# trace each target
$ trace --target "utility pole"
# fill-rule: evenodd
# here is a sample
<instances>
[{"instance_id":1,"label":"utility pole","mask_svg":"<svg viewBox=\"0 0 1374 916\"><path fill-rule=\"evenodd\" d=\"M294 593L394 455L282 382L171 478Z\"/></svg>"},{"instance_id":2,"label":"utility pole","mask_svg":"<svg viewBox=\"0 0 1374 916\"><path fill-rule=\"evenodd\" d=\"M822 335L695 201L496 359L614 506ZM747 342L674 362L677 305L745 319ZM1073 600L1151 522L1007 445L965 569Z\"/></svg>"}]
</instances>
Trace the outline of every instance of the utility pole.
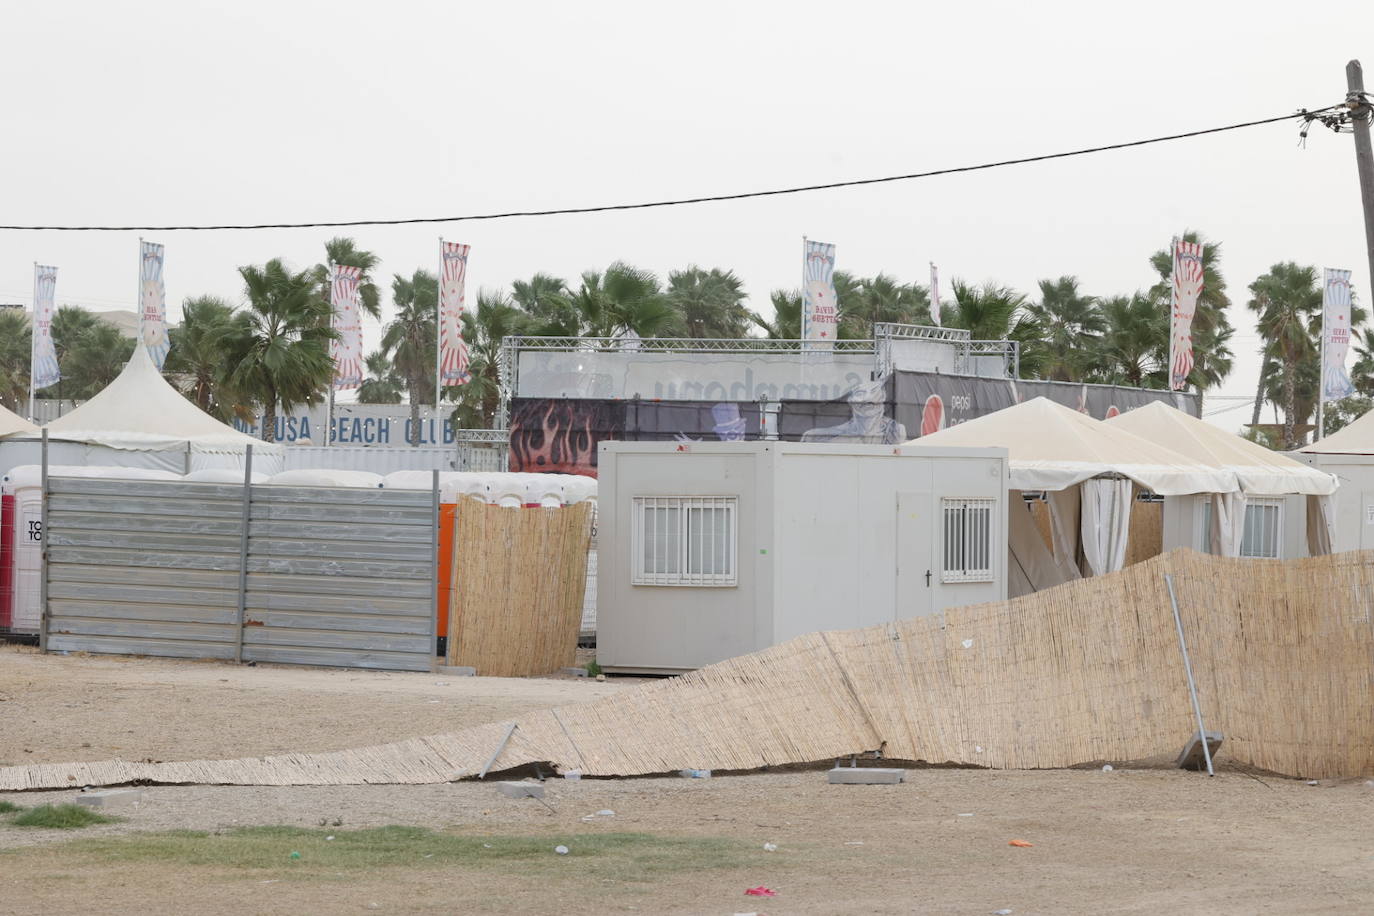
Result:
<instances>
[{"instance_id":1,"label":"utility pole","mask_svg":"<svg viewBox=\"0 0 1374 916\"><path fill-rule=\"evenodd\" d=\"M1350 109L1366 234L1367 255L1370 272L1370 282L1374 285L1374 148L1371 144L1370 125L1373 108L1365 94L1361 63L1357 60L1351 60L1346 67L1348 91L1346 105Z\"/></svg>"}]
</instances>

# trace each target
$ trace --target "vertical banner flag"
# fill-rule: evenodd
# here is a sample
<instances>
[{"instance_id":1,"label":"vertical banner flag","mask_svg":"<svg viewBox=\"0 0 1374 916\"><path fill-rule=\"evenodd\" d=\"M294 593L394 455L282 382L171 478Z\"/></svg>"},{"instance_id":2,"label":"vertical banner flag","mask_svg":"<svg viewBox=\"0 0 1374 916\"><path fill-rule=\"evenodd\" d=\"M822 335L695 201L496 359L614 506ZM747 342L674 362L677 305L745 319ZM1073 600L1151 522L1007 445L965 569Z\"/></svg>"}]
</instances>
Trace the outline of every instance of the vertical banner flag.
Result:
<instances>
[{"instance_id":1,"label":"vertical banner flag","mask_svg":"<svg viewBox=\"0 0 1374 916\"><path fill-rule=\"evenodd\" d=\"M931 303L930 310L934 325L938 327L942 326L940 310L941 309L938 280L938 271L936 265L930 261L930 299Z\"/></svg>"},{"instance_id":2,"label":"vertical banner flag","mask_svg":"<svg viewBox=\"0 0 1374 916\"><path fill-rule=\"evenodd\" d=\"M1321 401L1337 400L1353 394L1354 387L1346 369L1346 359L1350 344L1352 292L1350 281L1351 271L1326 268L1324 272L1323 300L1322 372Z\"/></svg>"},{"instance_id":3,"label":"vertical banner flag","mask_svg":"<svg viewBox=\"0 0 1374 916\"><path fill-rule=\"evenodd\" d=\"M443 385L461 385L470 381L468 348L462 337L462 317L464 313L466 271L470 245L441 241L442 267L439 286L439 375Z\"/></svg>"},{"instance_id":4,"label":"vertical banner flag","mask_svg":"<svg viewBox=\"0 0 1374 916\"><path fill-rule=\"evenodd\" d=\"M54 308L57 267L35 264L34 288L35 292L32 321L31 366L31 387L36 390L56 383L61 378L51 330Z\"/></svg>"},{"instance_id":5,"label":"vertical banner flag","mask_svg":"<svg viewBox=\"0 0 1374 916\"><path fill-rule=\"evenodd\" d=\"M1172 298L1170 333L1170 390L1184 390L1194 364L1191 328L1198 300L1203 288L1203 246L1199 243L1192 243L1176 238L1173 243Z\"/></svg>"},{"instance_id":6,"label":"vertical banner flag","mask_svg":"<svg viewBox=\"0 0 1374 916\"><path fill-rule=\"evenodd\" d=\"M331 342L330 353L334 368L333 388L338 389L351 389L360 387L363 379L362 343L359 287L361 276L361 268L335 264L332 268L330 295L333 329L340 335Z\"/></svg>"},{"instance_id":7,"label":"vertical banner flag","mask_svg":"<svg viewBox=\"0 0 1374 916\"><path fill-rule=\"evenodd\" d=\"M802 340L824 342L824 346L817 349L830 349L837 336L838 317L837 300L833 279L835 256L835 245L804 240L804 271L802 321Z\"/></svg>"},{"instance_id":8,"label":"vertical banner flag","mask_svg":"<svg viewBox=\"0 0 1374 916\"><path fill-rule=\"evenodd\" d=\"M140 304L140 335L142 342L157 368L161 370L169 348L168 332L165 313L165 286L163 277L164 259L164 245L141 241Z\"/></svg>"}]
</instances>

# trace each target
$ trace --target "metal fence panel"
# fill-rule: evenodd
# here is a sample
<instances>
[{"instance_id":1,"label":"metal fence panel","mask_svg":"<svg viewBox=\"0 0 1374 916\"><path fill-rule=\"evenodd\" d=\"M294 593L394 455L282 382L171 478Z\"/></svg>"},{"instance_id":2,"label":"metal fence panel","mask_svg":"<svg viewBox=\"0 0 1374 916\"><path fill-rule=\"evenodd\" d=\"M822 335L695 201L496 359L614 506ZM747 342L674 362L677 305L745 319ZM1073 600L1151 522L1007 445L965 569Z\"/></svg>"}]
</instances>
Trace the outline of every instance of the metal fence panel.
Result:
<instances>
[{"instance_id":1,"label":"metal fence panel","mask_svg":"<svg viewBox=\"0 0 1374 916\"><path fill-rule=\"evenodd\" d=\"M244 541L244 486L231 484L51 478L47 495L47 631L49 649L233 659L241 647L241 659L299 664L429 671L434 650L435 494L418 491L252 486ZM243 626L236 624L242 599Z\"/></svg>"}]
</instances>

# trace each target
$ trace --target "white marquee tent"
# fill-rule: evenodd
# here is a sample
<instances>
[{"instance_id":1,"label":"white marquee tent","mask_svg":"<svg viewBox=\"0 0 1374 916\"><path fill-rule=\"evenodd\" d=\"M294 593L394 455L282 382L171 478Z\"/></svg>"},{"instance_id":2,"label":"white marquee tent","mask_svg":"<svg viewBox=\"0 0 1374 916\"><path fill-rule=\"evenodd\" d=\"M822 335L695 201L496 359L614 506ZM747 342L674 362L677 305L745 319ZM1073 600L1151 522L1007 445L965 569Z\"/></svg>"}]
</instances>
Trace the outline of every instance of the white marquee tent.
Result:
<instances>
[{"instance_id":1,"label":"white marquee tent","mask_svg":"<svg viewBox=\"0 0 1374 916\"><path fill-rule=\"evenodd\" d=\"M1315 468L1335 475L1341 483L1341 497L1335 501L1332 523L1332 547L1337 552L1374 548L1374 413L1368 413L1341 429L1294 453L1295 458Z\"/></svg>"},{"instance_id":2,"label":"white marquee tent","mask_svg":"<svg viewBox=\"0 0 1374 916\"><path fill-rule=\"evenodd\" d=\"M90 400L47 425L50 464L143 467L182 473L205 468L242 468L247 446L253 446L254 468L267 474L283 470L284 446L259 441L206 414L172 387L158 371L141 343L119 376ZM32 435L12 436L0 441L0 471L8 467L39 462L39 442Z\"/></svg>"},{"instance_id":3,"label":"white marquee tent","mask_svg":"<svg viewBox=\"0 0 1374 916\"><path fill-rule=\"evenodd\" d=\"M1013 498L1009 532L1009 595L1040 590L1086 574L1095 575L1118 570L1124 565L1133 497L1132 482L1159 496L1238 492L1238 479L1233 471L1204 464L1122 428L1110 426L1045 398L1037 398L908 442L908 446L1003 447L1009 451L1009 490L1045 492L1049 506L1052 549L1046 547L1022 502ZM1082 565L1077 560L1081 546Z\"/></svg>"},{"instance_id":4,"label":"white marquee tent","mask_svg":"<svg viewBox=\"0 0 1374 916\"><path fill-rule=\"evenodd\" d=\"M1298 500L1291 513L1293 527L1306 536L1308 554L1317 555L1331 552L1332 497L1339 485L1337 478L1216 427L1165 404L1157 402L1104 421L1113 428L1124 429L1155 442L1167 442L1171 448L1202 464L1234 472L1241 489L1237 493L1217 494L1213 499L1208 536L1211 551L1224 556L1244 555L1245 540L1263 536L1264 513L1281 497L1307 497L1305 506ZM1273 514L1278 527L1284 514L1279 512Z\"/></svg>"},{"instance_id":5,"label":"white marquee tent","mask_svg":"<svg viewBox=\"0 0 1374 916\"><path fill-rule=\"evenodd\" d=\"M38 427L4 407L0 404L0 439L17 435L37 435L39 431Z\"/></svg>"}]
</instances>

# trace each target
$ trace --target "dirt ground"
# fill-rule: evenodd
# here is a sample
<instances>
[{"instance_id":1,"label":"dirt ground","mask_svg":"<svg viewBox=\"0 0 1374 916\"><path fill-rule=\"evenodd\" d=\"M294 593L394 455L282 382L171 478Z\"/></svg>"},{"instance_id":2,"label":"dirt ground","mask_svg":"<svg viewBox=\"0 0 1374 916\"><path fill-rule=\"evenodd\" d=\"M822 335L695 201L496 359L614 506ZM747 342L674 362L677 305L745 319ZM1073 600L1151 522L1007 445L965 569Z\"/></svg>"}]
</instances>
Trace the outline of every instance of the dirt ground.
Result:
<instances>
[{"instance_id":1,"label":"dirt ground","mask_svg":"<svg viewBox=\"0 0 1374 916\"><path fill-rule=\"evenodd\" d=\"M123 822L72 831L31 830L0 823L0 913L313 913L317 912L790 914L811 913L1061 914L1146 913L1354 913L1374 911L1374 787L1361 780L1319 784L1225 772L1214 779L1179 771L1120 769L1026 772L919 768L900 786L829 786L817 769L707 779L548 780L545 801L508 799L485 783L324 788L151 787ZM451 730L552 704L588 700L634 686L625 681L479 679L98 657L49 657L0 648L0 762L21 763L123 757L173 759L332 749ZM461 835L547 837L550 859L538 868L399 865L346 874L101 860L71 845L74 837L128 839L142 831L220 831L249 824L344 831L392 824L420 826ZM576 838L603 832L729 840L750 851L729 867L646 873L646 880L607 881L576 856ZM0 795L19 805L69 800L76 792ZM779 892L772 900L744 897L744 888L763 884ZM551 850L558 843L571 844L574 854L560 860Z\"/></svg>"}]
</instances>

